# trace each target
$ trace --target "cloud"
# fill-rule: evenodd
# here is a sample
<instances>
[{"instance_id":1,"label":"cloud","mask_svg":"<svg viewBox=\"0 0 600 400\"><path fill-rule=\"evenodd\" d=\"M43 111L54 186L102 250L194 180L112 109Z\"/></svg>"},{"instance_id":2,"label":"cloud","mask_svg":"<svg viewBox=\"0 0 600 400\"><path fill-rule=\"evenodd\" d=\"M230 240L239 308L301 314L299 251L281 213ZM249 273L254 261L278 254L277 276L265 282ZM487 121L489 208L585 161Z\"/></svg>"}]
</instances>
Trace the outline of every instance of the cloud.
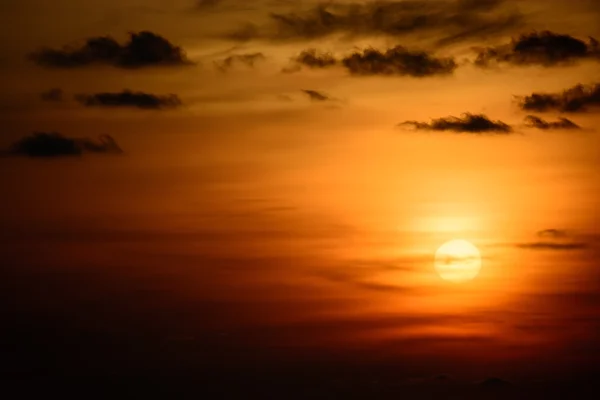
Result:
<instances>
[{"instance_id":1,"label":"cloud","mask_svg":"<svg viewBox=\"0 0 600 400\"><path fill-rule=\"evenodd\" d=\"M114 93L108 92L92 94L80 94L75 96L76 100L86 107L131 107L145 109L159 109L180 107L182 103L178 96L173 94L165 95L158 95L141 92L136 92L125 90L123 91Z\"/></svg>"},{"instance_id":2,"label":"cloud","mask_svg":"<svg viewBox=\"0 0 600 400\"><path fill-rule=\"evenodd\" d=\"M588 247L588 243L574 241L568 231L557 229L547 229L537 232L537 237L542 240L539 241L520 243L515 246L522 249L537 250L564 251L568 251L585 249Z\"/></svg>"},{"instance_id":3,"label":"cloud","mask_svg":"<svg viewBox=\"0 0 600 400\"><path fill-rule=\"evenodd\" d=\"M293 100L294 99L290 96L285 94L279 94L277 97L277 99L283 102L292 102Z\"/></svg>"},{"instance_id":4,"label":"cloud","mask_svg":"<svg viewBox=\"0 0 600 400\"><path fill-rule=\"evenodd\" d=\"M397 75L402 76L425 77L437 75L445 75L452 74L457 67L457 65L453 58L437 58L425 52L417 51L411 51L401 46L397 46L384 52L376 49L367 49L362 52L357 52L343 58L342 63L352 75L382 75L386 76Z\"/></svg>"},{"instance_id":5,"label":"cloud","mask_svg":"<svg viewBox=\"0 0 600 400\"><path fill-rule=\"evenodd\" d=\"M45 91L40 94L40 98L42 101L51 102L59 102L63 101L63 93L62 89L58 88L52 88L46 91Z\"/></svg>"},{"instance_id":6,"label":"cloud","mask_svg":"<svg viewBox=\"0 0 600 400\"><path fill-rule=\"evenodd\" d=\"M358 36L388 36L396 38L407 35L416 34L435 38L436 44L441 45L500 34L521 25L523 18L519 12L504 10L504 0L380 0L363 2L322 1L306 9L284 13L271 13L267 24L261 26L252 24L247 24L225 36L230 39L240 40L262 39L276 41L301 41L321 39L333 35L340 35L350 38Z\"/></svg>"},{"instance_id":7,"label":"cloud","mask_svg":"<svg viewBox=\"0 0 600 400\"><path fill-rule=\"evenodd\" d=\"M191 6L192 11L207 12L218 12L239 11L243 11L254 10L264 5L261 1L257 1L249 2L245 1L229 0L195 0L195 4Z\"/></svg>"},{"instance_id":8,"label":"cloud","mask_svg":"<svg viewBox=\"0 0 600 400\"><path fill-rule=\"evenodd\" d=\"M600 49L597 41L593 37L587 42L573 37L569 35L559 34L547 31L524 34L504 45L477 49L476 65L482 67L489 67L490 65L504 63L522 66L527 65L540 65L548 67L565 64L584 59L595 58L600 59Z\"/></svg>"},{"instance_id":9,"label":"cloud","mask_svg":"<svg viewBox=\"0 0 600 400\"><path fill-rule=\"evenodd\" d=\"M547 229L537 232L537 236L540 237L560 238L564 238L568 236L569 235L567 231L559 229L553 229Z\"/></svg>"},{"instance_id":10,"label":"cloud","mask_svg":"<svg viewBox=\"0 0 600 400\"><path fill-rule=\"evenodd\" d=\"M297 56L292 59L293 62L299 65L304 66L311 68L326 68L338 65L338 61L331 53L323 52L319 52L315 49L308 49L303 51Z\"/></svg>"},{"instance_id":11,"label":"cloud","mask_svg":"<svg viewBox=\"0 0 600 400\"><path fill-rule=\"evenodd\" d=\"M120 44L110 36L94 37L87 40L85 44L79 47L72 47L66 46L60 49L43 48L28 55L29 59L40 66L51 68L73 68L94 65L109 65L121 68L134 68L152 66L177 66L193 64L187 58L184 51L179 47L174 45L166 39L159 35L149 31L142 31L137 33L131 33L128 41L124 44Z\"/></svg>"},{"instance_id":12,"label":"cloud","mask_svg":"<svg viewBox=\"0 0 600 400\"><path fill-rule=\"evenodd\" d=\"M370 48L350 54L338 60L335 56L327 52L320 52L313 48L305 50L291 60L292 66L285 68L283 72L297 72L303 66L315 69L323 69L340 65L346 68L352 75L369 76L377 75L386 76L402 76L423 77L452 74L457 67L456 63L453 58L438 58L428 53L421 51L411 51L402 46L397 46L386 50L379 50Z\"/></svg>"},{"instance_id":13,"label":"cloud","mask_svg":"<svg viewBox=\"0 0 600 400\"><path fill-rule=\"evenodd\" d=\"M392 274L398 276L406 276L413 274L419 270L419 266L424 262L429 262L429 258L416 256L412 257L387 259L357 259L344 261L343 263L330 265L315 272L315 276L335 284L342 284L373 292L393 292L397 293L402 292L406 293L419 291L418 289L402 284L402 280L391 282L388 277Z\"/></svg>"},{"instance_id":14,"label":"cloud","mask_svg":"<svg viewBox=\"0 0 600 400\"><path fill-rule=\"evenodd\" d=\"M562 129L573 130L578 130L582 128L570 120L566 118L559 118L558 121L547 121L539 117L533 115L529 115L525 117L526 124L528 127L541 129L544 130Z\"/></svg>"},{"instance_id":15,"label":"cloud","mask_svg":"<svg viewBox=\"0 0 600 400\"><path fill-rule=\"evenodd\" d=\"M550 250L561 251L578 250L588 248L587 244L583 243L565 243L543 242L534 242L530 243L517 244L517 247L522 249L539 250Z\"/></svg>"},{"instance_id":16,"label":"cloud","mask_svg":"<svg viewBox=\"0 0 600 400\"><path fill-rule=\"evenodd\" d=\"M326 101L330 101L333 99L324 93L313 90L302 90L303 93L307 95L310 99L311 101L322 102Z\"/></svg>"},{"instance_id":17,"label":"cloud","mask_svg":"<svg viewBox=\"0 0 600 400\"><path fill-rule=\"evenodd\" d=\"M511 126L501 121L495 121L491 120L486 116L482 114L476 114L466 113L461 117L457 117L451 116L442 118L434 119L429 123L414 121L406 121L400 124L400 126L408 125L413 126L416 130L437 131L449 131L482 134L480 133L508 134L513 131Z\"/></svg>"},{"instance_id":18,"label":"cloud","mask_svg":"<svg viewBox=\"0 0 600 400\"><path fill-rule=\"evenodd\" d=\"M560 93L534 93L530 95L522 97L518 97L519 106L522 110L542 112L551 111L572 112L572 113L588 111L592 107L600 107L600 84L585 85L579 84Z\"/></svg>"},{"instance_id":19,"label":"cloud","mask_svg":"<svg viewBox=\"0 0 600 400\"><path fill-rule=\"evenodd\" d=\"M88 138L69 138L55 132L36 132L31 135L22 138L11 145L7 154L35 157L44 157L67 156L80 155L87 152L92 153L122 153L121 149L113 138L108 135L101 135L96 141Z\"/></svg>"},{"instance_id":20,"label":"cloud","mask_svg":"<svg viewBox=\"0 0 600 400\"><path fill-rule=\"evenodd\" d=\"M255 52L257 53L252 53L233 55L227 57L222 60L214 62L216 68L223 72L225 72L232 68L236 64L241 64L245 65L249 67L254 67L257 62L265 60L266 58L264 54L260 52Z\"/></svg>"}]
</instances>

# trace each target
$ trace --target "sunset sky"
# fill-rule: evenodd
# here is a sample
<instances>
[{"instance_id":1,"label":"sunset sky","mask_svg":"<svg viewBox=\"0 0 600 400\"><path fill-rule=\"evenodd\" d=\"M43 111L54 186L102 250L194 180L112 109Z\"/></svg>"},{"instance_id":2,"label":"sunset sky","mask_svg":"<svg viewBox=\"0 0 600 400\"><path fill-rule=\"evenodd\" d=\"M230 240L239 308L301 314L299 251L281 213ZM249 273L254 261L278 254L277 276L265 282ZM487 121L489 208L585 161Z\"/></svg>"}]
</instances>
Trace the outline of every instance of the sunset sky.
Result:
<instances>
[{"instance_id":1,"label":"sunset sky","mask_svg":"<svg viewBox=\"0 0 600 400\"><path fill-rule=\"evenodd\" d=\"M444 373L469 382L494 376L509 380L571 378L600 367L600 131L600 16L600 2L589 0L402 0L321 2L310 0L86 0L4 0L0 6L0 124L1 250L3 262L0 285L8 329L3 332L2 376L29 377L78 374L135 374L142 370L176 371L210 366L272 368L324 365L394 366L399 383ZM434 267L434 253L445 241L464 238L479 248L482 268L475 280L457 284L440 279Z\"/></svg>"}]
</instances>

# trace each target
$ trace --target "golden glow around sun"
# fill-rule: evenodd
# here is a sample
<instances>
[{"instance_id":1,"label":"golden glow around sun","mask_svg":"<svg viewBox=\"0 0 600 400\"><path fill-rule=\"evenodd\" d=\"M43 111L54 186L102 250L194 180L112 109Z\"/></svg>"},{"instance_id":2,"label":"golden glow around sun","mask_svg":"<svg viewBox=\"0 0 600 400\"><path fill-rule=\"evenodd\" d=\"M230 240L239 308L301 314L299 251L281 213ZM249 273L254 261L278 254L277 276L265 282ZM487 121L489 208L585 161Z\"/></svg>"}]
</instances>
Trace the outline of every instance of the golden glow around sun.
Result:
<instances>
[{"instance_id":1,"label":"golden glow around sun","mask_svg":"<svg viewBox=\"0 0 600 400\"><path fill-rule=\"evenodd\" d=\"M478 274L481 268L481 258L479 250L470 242L463 240L453 240L443 244L436 252L435 257L435 268L440 277L448 282L460 283L469 281L475 278Z\"/></svg>"}]
</instances>

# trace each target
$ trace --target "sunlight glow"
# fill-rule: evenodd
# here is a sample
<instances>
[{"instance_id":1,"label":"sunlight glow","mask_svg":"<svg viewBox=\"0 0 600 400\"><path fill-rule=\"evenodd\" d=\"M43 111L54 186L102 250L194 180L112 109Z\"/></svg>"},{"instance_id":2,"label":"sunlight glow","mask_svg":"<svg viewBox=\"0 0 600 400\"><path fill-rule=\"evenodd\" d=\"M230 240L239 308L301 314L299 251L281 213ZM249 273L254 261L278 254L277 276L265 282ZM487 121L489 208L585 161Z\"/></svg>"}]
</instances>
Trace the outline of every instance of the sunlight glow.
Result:
<instances>
[{"instance_id":1,"label":"sunlight glow","mask_svg":"<svg viewBox=\"0 0 600 400\"><path fill-rule=\"evenodd\" d=\"M436 251L435 258L435 268L440 277L448 282L461 283L469 281L475 278L478 274L481 268L481 256L479 250L470 242L463 240L452 240L444 244Z\"/></svg>"}]
</instances>

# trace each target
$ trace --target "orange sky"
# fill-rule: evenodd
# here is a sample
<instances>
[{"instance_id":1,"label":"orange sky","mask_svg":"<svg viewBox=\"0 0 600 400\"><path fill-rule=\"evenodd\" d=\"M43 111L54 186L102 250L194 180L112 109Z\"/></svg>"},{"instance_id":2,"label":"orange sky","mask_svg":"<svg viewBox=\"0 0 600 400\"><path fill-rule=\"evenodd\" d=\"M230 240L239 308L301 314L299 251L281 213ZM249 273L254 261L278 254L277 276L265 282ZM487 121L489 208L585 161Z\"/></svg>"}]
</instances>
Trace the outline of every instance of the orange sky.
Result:
<instances>
[{"instance_id":1,"label":"orange sky","mask_svg":"<svg viewBox=\"0 0 600 400\"><path fill-rule=\"evenodd\" d=\"M491 16L516 11L522 22L488 35L468 34L464 40L442 47L434 43L454 26L393 36L383 34L289 39L255 38L239 43L222 37L248 21L268 27L268 12L310 9L314 2L247 2L223 0L211 8L194 9L194 1L92 1L80 6L69 0L47 2L27 0L0 5L2 36L0 112L2 147L34 131L57 131L71 138L109 133L125 151L122 155L96 154L48 159L13 157L0 159L2 249L8 268L3 281L14 305L10 314L15 327L31 318L43 333L57 325L68 336L81 329L104 340L107 335L147 335L148 347L163 342L173 354L194 365L197 348L214 346L210 357L230 359L234 348L246 357L260 352L265 361L346 357L370 363L398 360L427 373L537 375L587 368L597 363L600 305L600 277L597 267L600 204L598 108L578 113L532 113L553 121L564 115L580 126L580 130L540 130L522 125L528 111L520 110L515 97L538 92L559 92L575 85L600 83L599 61L593 57L552 66L506 64L484 70L473 65L473 47L496 46L519 34L543 29L587 40L587 36L600 36L595 2L527 1L492 2ZM183 48L195 66L129 69L94 65L69 69L45 68L25 59L28 53L45 46L79 45L89 37L111 35L123 42L128 31L151 30ZM387 48L398 44L457 59L458 68L448 76L353 76L341 67L285 73L281 72L300 51L315 47L341 57L359 47ZM457 238L468 239L481 249L483 268L476 280L459 285L444 282L434 273L433 254L444 241ZM179 96L184 106L173 110L85 107L72 98L79 93L118 92L124 89ZM464 113L482 114L514 126L510 135L409 131L396 125L404 121L424 121ZM261 52L266 58L252 67L236 64L225 73L213 67L228 55ZM58 87L65 93L63 101L40 101L40 93ZM313 101L302 90L315 90L328 97L327 101ZM68 356L60 367L72 368Z\"/></svg>"}]
</instances>

